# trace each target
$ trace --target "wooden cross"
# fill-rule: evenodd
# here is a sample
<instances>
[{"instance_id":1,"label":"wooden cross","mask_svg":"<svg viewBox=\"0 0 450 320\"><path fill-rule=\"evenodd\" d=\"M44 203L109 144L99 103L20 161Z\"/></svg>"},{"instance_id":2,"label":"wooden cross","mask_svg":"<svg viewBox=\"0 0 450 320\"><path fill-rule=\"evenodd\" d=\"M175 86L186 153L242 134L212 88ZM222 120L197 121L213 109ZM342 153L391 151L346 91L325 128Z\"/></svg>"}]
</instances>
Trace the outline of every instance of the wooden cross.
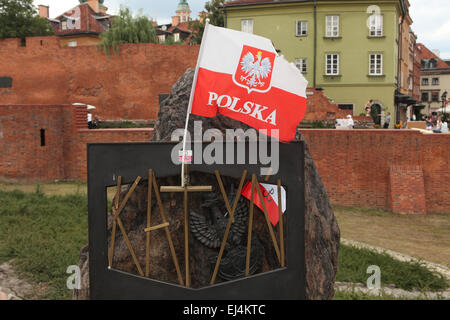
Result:
<instances>
[{"instance_id":1,"label":"wooden cross","mask_svg":"<svg viewBox=\"0 0 450 320\"><path fill-rule=\"evenodd\" d=\"M189 186L188 180L189 180L188 166L186 163L185 168L185 174L184 181L186 181L185 186L161 186L160 189L161 193L169 193L173 192L178 193L184 193L184 214L185 222L184 220L185 246L185 283L186 287L190 287L190 282L189 259L189 221L188 198L188 194L198 192L212 192L212 186Z\"/></svg>"}]
</instances>

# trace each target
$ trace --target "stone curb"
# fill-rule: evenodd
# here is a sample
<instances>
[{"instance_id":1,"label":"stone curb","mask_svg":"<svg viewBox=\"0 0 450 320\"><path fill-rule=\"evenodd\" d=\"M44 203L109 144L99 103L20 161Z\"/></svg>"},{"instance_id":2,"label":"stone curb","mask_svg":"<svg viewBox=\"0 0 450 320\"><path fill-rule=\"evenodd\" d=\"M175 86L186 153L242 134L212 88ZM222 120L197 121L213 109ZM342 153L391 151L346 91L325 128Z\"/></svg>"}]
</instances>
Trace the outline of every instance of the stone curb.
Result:
<instances>
[{"instance_id":1,"label":"stone curb","mask_svg":"<svg viewBox=\"0 0 450 320\"><path fill-rule=\"evenodd\" d=\"M435 292L406 291L406 290L395 288L395 286L386 286L379 289L370 289L362 284L356 283L348 283L336 282L335 287L336 291L351 291L357 293L369 294L376 296L382 296L383 294L391 296L402 299L441 299L450 300L450 290Z\"/></svg>"},{"instance_id":2,"label":"stone curb","mask_svg":"<svg viewBox=\"0 0 450 320\"><path fill-rule=\"evenodd\" d=\"M369 249L378 253L385 253L397 260L407 262L417 262L421 263L426 266L429 270L437 272L441 274L450 282L450 270L448 267L438 264L420 259L415 258L411 256L390 250L383 248L356 241L341 238L341 243L345 245L349 245L354 247L361 248Z\"/></svg>"}]
</instances>

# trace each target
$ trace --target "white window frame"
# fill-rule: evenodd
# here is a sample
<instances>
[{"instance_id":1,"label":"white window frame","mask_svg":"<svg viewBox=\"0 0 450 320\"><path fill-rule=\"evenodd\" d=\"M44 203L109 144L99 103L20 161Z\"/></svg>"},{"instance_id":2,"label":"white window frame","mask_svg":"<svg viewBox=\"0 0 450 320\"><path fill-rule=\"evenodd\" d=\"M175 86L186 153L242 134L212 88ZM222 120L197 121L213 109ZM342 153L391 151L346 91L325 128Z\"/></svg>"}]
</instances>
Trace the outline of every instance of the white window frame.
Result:
<instances>
[{"instance_id":1,"label":"white window frame","mask_svg":"<svg viewBox=\"0 0 450 320\"><path fill-rule=\"evenodd\" d=\"M162 35L158 35L158 38L160 43L164 43L166 39L165 35L164 34Z\"/></svg>"},{"instance_id":2,"label":"white window frame","mask_svg":"<svg viewBox=\"0 0 450 320\"><path fill-rule=\"evenodd\" d=\"M295 60L295 64L298 69L299 69L302 74L306 74L307 72L307 58L296 58Z\"/></svg>"},{"instance_id":3,"label":"white window frame","mask_svg":"<svg viewBox=\"0 0 450 320\"><path fill-rule=\"evenodd\" d=\"M370 53L369 56L369 75L374 76L379 76L383 75L383 54L381 53Z\"/></svg>"},{"instance_id":4,"label":"white window frame","mask_svg":"<svg viewBox=\"0 0 450 320\"><path fill-rule=\"evenodd\" d=\"M61 24L61 29L63 30L67 30L67 26L68 26L66 19L65 21L62 21Z\"/></svg>"},{"instance_id":5,"label":"white window frame","mask_svg":"<svg viewBox=\"0 0 450 320\"><path fill-rule=\"evenodd\" d=\"M326 54L325 55L325 75L330 76L334 76L339 75L340 59L340 54L338 53L328 53ZM330 60L331 64L328 64ZM331 59L328 58L331 57Z\"/></svg>"},{"instance_id":6,"label":"white window frame","mask_svg":"<svg viewBox=\"0 0 450 320\"><path fill-rule=\"evenodd\" d=\"M340 20L339 15L328 15L325 20L326 22L326 37L339 37L340 33L340 24L339 26Z\"/></svg>"},{"instance_id":7,"label":"white window frame","mask_svg":"<svg viewBox=\"0 0 450 320\"><path fill-rule=\"evenodd\" d=\"M422 78L421 81L421 85L424 86L428 86L429 84L429 78Z\"/></svg>"},{"instance_id":8,"label":"white window frame","mask_svg":"<svg viewBox=\"0 0 450 320\"><path fill-rule=\"evenodd\" d=\"M384 22L383 15L379 14L374 14L369 17L369 31L370 29L369 36L372 37L382 37L383 35L384 30L383 25L384 27Z\"/></svg>"},{"instance_id":9,"label":"white window frame","mask_svg":"<svg viewBox=\"0 0 450 320\"><path fill-rule=\"evenodd\" d=\"M307 36L308 31L308 22L306 21L296 21L296 36L298 37L303 36Z\"/></svg>"},{"instance_id":10,"label":"white window frame","mask_svg":"<svg viewBox=\"0 0 450 320\"><path fill-rule=\"evenodd\" d=\"M174 38L174 42L179 42L180 40L180 34L179 33L175 33L173 34Z\"/></svg>"},{"instance_id":11,"label":"white window frame","mask_svg":"<svg viewBox=\"0 0 450 320\"><path fill-rule=\"evenodd\" d=\"M241 21L241 31L244 32L248 33L253 34L253 31L254 23L253 19L244 19L242 20Z\"/></svg>"},{"instance_id":12,"label":"white window frame","mask_svg":"<svg viewBox=\"0 0 450 320\"><path fill-rule=\"evenodd\" d=\"M73 40L67 43L69 44L66 46L71 47L77 47L77 41L75 40Z\"/></svg>"}]
</instances>

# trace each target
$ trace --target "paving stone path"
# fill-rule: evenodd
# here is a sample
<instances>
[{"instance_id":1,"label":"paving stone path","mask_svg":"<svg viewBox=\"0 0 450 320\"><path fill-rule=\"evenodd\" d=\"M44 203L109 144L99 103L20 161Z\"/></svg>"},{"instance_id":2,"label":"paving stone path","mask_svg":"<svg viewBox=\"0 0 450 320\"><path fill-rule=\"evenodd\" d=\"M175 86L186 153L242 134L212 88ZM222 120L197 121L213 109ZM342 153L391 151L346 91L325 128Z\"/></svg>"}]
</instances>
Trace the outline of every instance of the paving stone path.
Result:
<instances>
[{"instance_id":1,"label":"paving stone path","mask_svg":"<svg viewBox=\"0 0 450 320\"><path fill-rule=\"evenodd\" d=\"M356 283L349 283L337 282L335 285L335 289L338 291L352 291L356 293L360 293L367 294L375 296L381 296L386 295L394 297L400 299L411 299L432 300L436 300L441 299L450 300L450 290L435 292L405 291L407 290L399 289L392 285L390 286L384 286L379 289L371 289L367 288L364 284Z\"/></svg>"},{"instance_id":2,"label":"paving stone path","mask_svg":"<svg viewBox=\"0 0 450 320\"><path fill-rule=\"evenodd\" d=\"M0 264L0 300L20 300L32 294L33 294L34 288L31 284L24 280L18 278L12 266L8 263Z\"/></svg>"}]
</instances>

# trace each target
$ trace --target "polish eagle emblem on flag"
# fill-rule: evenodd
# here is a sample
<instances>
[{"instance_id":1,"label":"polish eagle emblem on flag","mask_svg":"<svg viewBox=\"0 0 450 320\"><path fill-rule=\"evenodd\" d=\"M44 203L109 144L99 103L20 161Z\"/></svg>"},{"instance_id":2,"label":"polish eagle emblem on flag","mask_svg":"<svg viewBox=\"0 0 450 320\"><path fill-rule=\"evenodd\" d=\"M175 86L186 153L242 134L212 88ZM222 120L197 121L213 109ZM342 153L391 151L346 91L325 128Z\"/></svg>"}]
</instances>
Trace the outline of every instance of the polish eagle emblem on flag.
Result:
<instances>
[{"instance_id":1,"label":"polish eagle emblem on flag","mask_svg":"<svg viewBox=\"0 0 450 320\"><path fill-rule=\"evenodd\" d=\"M275 61L276 54L271 52L244 45L238 65L233 79L236 85L247 89L249 94L252 91L264 93L270 90L271 86L272 73Z\"/></svg>"}]
</instances>

